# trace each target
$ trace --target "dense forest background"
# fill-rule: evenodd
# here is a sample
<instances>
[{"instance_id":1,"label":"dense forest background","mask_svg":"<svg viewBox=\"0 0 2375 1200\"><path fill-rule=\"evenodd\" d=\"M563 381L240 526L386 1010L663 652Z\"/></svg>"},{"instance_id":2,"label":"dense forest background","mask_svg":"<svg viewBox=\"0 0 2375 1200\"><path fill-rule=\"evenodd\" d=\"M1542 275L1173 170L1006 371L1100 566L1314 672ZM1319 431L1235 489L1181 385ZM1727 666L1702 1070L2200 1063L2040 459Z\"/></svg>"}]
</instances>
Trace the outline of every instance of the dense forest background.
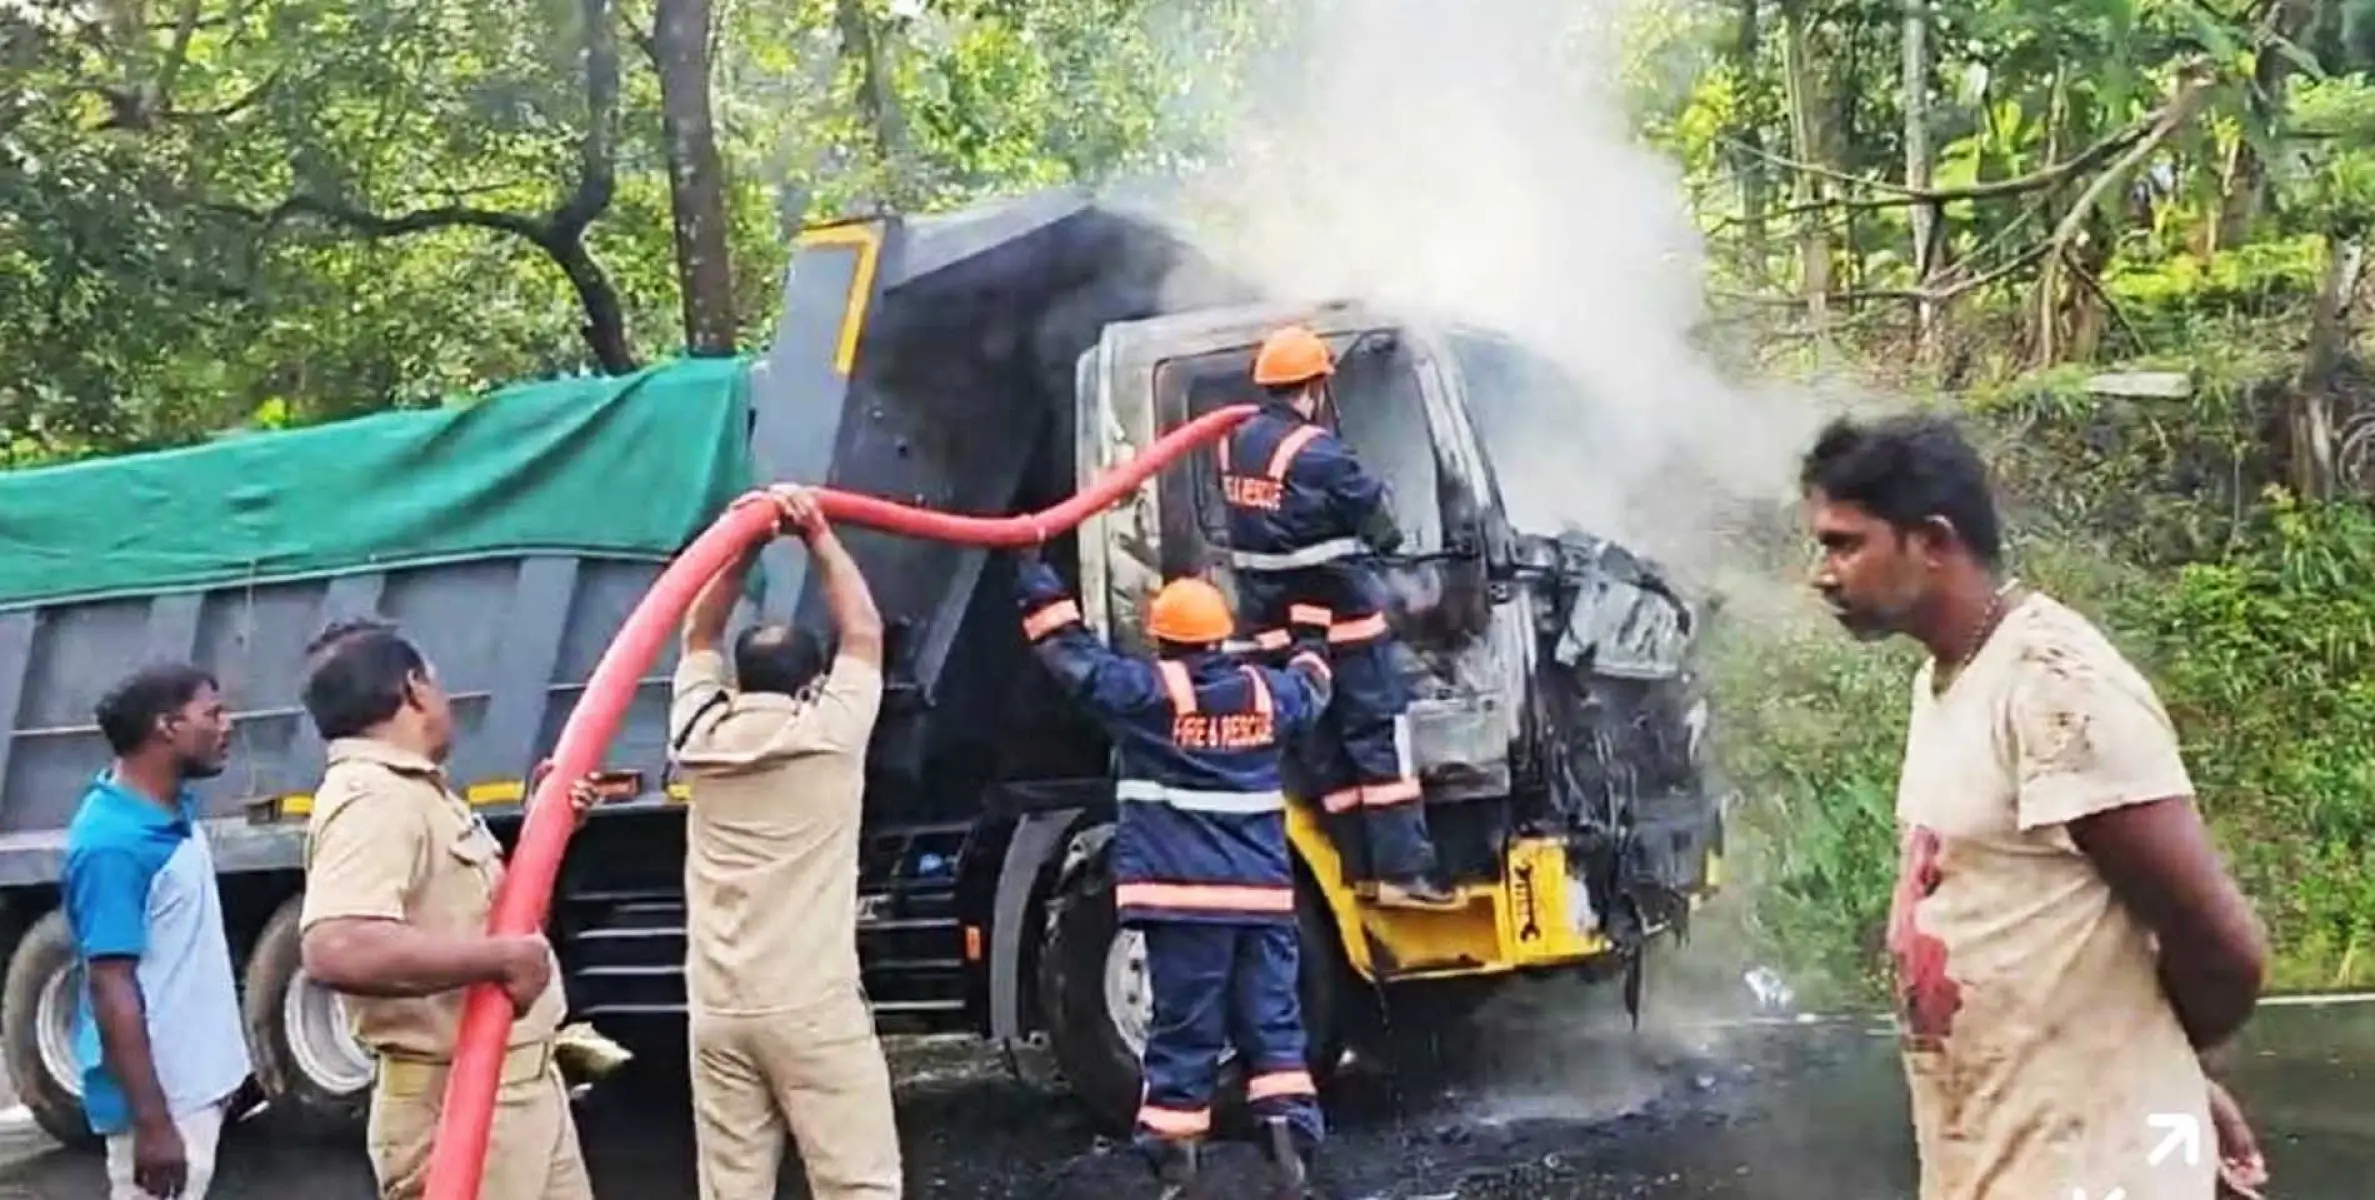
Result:
<instances>
[{"instance_id":1,"label":"dense forest background","mask_svg":"<svg viewBox=\"0 0 2375 1200\"><path fill-rule=\"evenodd\" d=\"M2164 688L2222 844L2278 934L2282 986L2325 987L2375 979L2375 874L2365 870L2375 814L2375 385L2359 356L2369 216L2375 214L2375 0L1647 0L1573 7L1606 48L1624 131L1669 164L1699 241L1693 345L1729 379L1823 386L1961 408L1998 449L2022 571L2103 620ZM1386 4L1139 0L0 0L0 466L23 467L458 398L518 377L624 369L677 354L751 350L767 335L791 233L805 221L875 207L925 211L1046 183L1232 171L1231 104L1294 65L1281 45L1326 46ZM1911 651L1855 648L1803 606L1748 604L1726 621L1717 652L1725 756L1745 795L1739 892L1718 924L1818 992L1870 987L1894 855L1889 813ZM1780 507L1729 546L1736 572L1787 582L1805 556ZM1547 101L1500 118L1554 140L1573 116Z\"/></svg>"}]
</instances>

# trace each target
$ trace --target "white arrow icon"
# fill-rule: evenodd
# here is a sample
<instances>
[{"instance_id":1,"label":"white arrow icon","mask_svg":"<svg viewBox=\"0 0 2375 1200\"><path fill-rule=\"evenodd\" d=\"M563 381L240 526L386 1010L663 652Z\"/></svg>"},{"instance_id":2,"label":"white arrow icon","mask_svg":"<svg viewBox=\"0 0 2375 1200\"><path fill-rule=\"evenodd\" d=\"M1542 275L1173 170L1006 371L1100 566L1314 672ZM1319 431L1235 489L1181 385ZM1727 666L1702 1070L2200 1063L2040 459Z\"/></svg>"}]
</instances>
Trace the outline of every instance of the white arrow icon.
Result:
<instances>
[{"instance_id":1,"label":"white arrow icon","mask_svg":"<svg viewBox=\"0 0 2375 1200\"><path fill-rule=\"evenodd\" d=\"M2192 1114L2180 1113L2149 1114L2147 1121L2151 1127L2169 1131L2148 1156L2148 1165L2158 1165L2182 1146L2184 1163L2189 1166L2197 1165L2201 1162L2202 1139L2199 1119Z\"/></svg>"},{"instance_id":2,"label":"white arrow icon","mask_svg":"<svg viewBox=\"0 0 2375 1200\"><path fill-rule=\"evenodd\" d=\"M2103 1195L2099 1200L2126 1200L2126 1194L2123 1188L2116 1188ZM2073 1189L2072 1200L2090 1200L2089 1195L2083 1187Z\"/></svg>"}]
</instances>

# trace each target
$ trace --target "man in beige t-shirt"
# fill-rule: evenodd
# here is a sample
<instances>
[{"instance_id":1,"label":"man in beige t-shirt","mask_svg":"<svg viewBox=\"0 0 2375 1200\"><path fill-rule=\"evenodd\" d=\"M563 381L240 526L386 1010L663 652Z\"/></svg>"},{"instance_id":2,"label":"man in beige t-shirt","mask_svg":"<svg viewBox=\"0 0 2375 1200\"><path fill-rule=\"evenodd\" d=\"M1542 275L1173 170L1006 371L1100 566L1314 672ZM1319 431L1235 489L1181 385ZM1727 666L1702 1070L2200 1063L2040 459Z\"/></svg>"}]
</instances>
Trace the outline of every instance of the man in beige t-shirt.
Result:
<instances>
[{"instance_id":1,"label":"man in beige t-shirt","mask_svg":"<svg viewBox=\"0 0 2375 1200\"><path fill-rule=\"evenodd\" d=\"M566 1006L553 952L542 936L492 937L485 932L503 872L500 845L467 804L453 792L442 765L452 744L453 723L448 697L425 658L390 625L361 620L334 625L312 645L303 701L327 746L328 763L309 818L300 948L308 975L343 995L357 1036L379 1059L366 1146L383 1200L404 1200L422 1195L468 985L494 982L509 992L517 1012L498 1079L496 1108L478 1195L484 1200L589 1200L593 1194L553 1046Z\"/></svg>"},{"instance_id":2,"label":"man in beige t-shirt","mask_svg":"<svg viewBox=\"0 0 2375 1200\"><path fill-rule=\"evenodd\" d=\"M685 619L682 655L674 677L670 723L673 754L690 787L685 885L688 905L687 981L701 1200L765 1200L774 1196L787 1128L796 1140L815 1200L888 1200L902 1195L901 1164L887 1068L861 984L856 944L857 880L865 756L881 699L882 624L861 574L804 489L782 488L775 493L786 523L803 536L824 588L839 644L828 671L824 649L804 634L771 623L746 631L735 643L736 687L729 688L720 644L749 560L724 571L697 596Z\"/></svg>"},{"instance_id":3,"label":"man in beige t-shirt","mask_svg":"<svg viewBox=\"0 0 2375 1200\"><path fill-rule=\"evenodd\" d=\"M2209 843L2170 721L2146 681L2090 623L2063 605L2000 575L2001 532L1982 463L1950 424L1903 416L1865 426L1841 420L1824 431L1802 465L1810 524L1824 554L1814 581L1843 625L1867 641L1899 633L1925 644L1932 657L1917 673L1897 803L1902 858L1886 936L1897 978L1900 1031L1920 1158L1921 1200L2211 1200L2221 1181L2250 1196L2267 1175L2249 1129L2229 1095L2207 1078L2199 1056L2226 1042L2253 1010L2264 973L2264 935Z\"/></svg>"}]
</instances>

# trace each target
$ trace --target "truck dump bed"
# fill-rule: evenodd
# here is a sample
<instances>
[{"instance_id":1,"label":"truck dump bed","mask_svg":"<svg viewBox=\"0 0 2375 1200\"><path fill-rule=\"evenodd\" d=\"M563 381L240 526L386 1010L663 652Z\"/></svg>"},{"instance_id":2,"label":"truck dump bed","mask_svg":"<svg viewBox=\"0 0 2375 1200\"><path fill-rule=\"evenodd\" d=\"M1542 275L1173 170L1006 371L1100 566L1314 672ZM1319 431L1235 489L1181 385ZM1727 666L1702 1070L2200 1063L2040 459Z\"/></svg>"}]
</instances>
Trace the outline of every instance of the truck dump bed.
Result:
<instances>
[{"instance_id":1,"label":"truck dump bed","mask_svg":"<svg viewBox=\"0 0 2375 1200\"><path fill-rule=\"evenodd\" d=\"M211 816L230 818L255 799L291 796L298 812L322 765L321 748L298 702L305 646L334 617L374 613L401 623L436 664L454 695L459 732L452 772L476 802L515 802L526 770L547 748L617 626L668 557L748 483L746 364L716 359L667 365L626 377L559 381L512 388L469 407L394 413L298 431L253 434L174 451L0 475L0 717L0 830L18 850L54 842L107 754L92 709L109 685L148 659L191 658L217 671L238 721L230 769L199 787ZM658 774L666 696L655 680L624 727L613 757ZM42 863L0 854L0 878L26 883ZM284 849L227 869L295 863Z\"/></svg>"}]
</instances>

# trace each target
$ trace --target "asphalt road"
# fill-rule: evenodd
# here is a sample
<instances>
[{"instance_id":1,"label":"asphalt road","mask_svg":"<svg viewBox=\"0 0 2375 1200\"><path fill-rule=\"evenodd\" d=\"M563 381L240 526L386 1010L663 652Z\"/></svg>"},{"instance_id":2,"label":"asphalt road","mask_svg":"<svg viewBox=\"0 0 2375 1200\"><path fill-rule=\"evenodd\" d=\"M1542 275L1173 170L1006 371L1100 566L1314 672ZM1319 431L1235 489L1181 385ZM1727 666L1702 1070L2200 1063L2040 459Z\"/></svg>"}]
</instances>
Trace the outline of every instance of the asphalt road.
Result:
<instances>
[{"instance_id":1,"label":"asphalt road","mask_svg":"<svg viewBox=\"0 0 2375 1200\"><path fill-rule=\"evenodd\" d=\"M1556 1197L1602 1200L1893 1200L1911 1196L1914 1160L1890 1038L1866 1021L1738 1025L1682 1016L1635 1033L1584 999L1549 985L1494 1014L1493 1040L1462 1078L1402 1083L1356 1068L1333 1102L1328 1194L1348 1200ZM1098 1200L1142 1194L1141 1176L1096 1136L1057 1090L1012 1074L1001 1056L975 1043L946 1039L895 1044L910 1196L932 1200ZM2245 1042L2233 1082L2268 1144L2276 1198L2360 1198L2375 1167L2375 1092L2366 1081L2375 1060L2375 1006L2267 1008ZM600 1194L641 1200L692 1195L691 1141L681 1083L629 1071L593 1087L580 1104L581 1129ZM227 1144L216 1195L366 1200L373 1192L359 1146L300 1145L236 1131ZM21 1128L0 1136L0 1200L103 1195L95 1157L58 1151ZM1205 1196L1245 1196L1258 1173L1250 1148L1230 1145L1216 1153ZM780 1195L806 1197L794 1167Z\"/></svg>"}]
</instances>

